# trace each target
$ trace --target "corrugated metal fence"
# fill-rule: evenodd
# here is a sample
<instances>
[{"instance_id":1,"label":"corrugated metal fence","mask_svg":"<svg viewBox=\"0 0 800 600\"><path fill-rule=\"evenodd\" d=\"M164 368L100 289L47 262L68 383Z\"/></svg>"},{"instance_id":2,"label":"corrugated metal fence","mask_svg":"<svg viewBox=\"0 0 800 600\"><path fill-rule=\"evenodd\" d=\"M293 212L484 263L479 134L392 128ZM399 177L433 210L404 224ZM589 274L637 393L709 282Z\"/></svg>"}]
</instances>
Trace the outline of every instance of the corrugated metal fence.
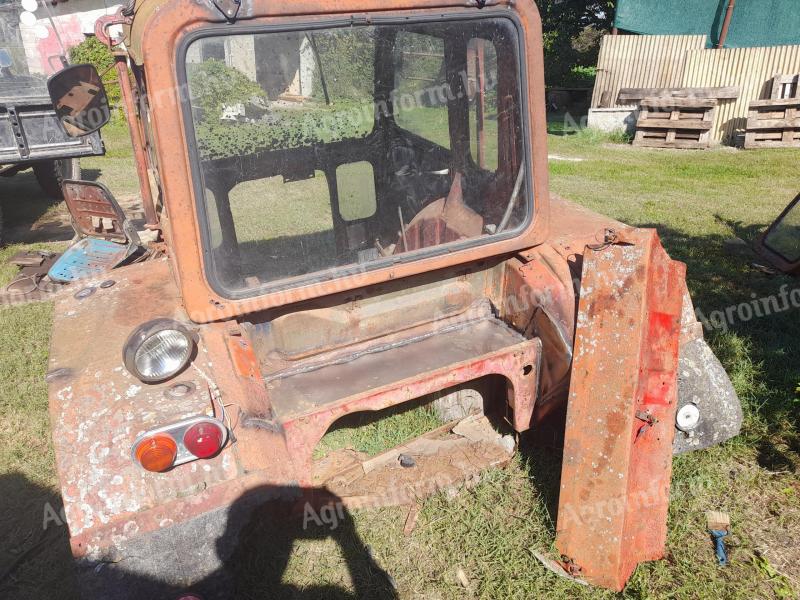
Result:
<instances>
[{"instance_id":1,"label":"corrugated metal fence","mask_svg":"<svg viewBox=\"0 0 800 600\"><path fill-rule=\"evenodd\" d=\"M713 87L736 86L740 88L740 97L734 101L722 101L717 111L712 136L713 140L732 142L744 131L750 102L770 95L771 80L777 74L800 74L800 46L788 46L723 49L706 49L705 36L654 36L620 35L604 37L598 63L598 73L591 106L598 108L605 97L608 107L621 106L616 102L619 90L626 87L644 88L659 87Z\"/></svg>"},{"instance_id":2,"label":"corrugated metal fence","mask_svg":"<svg viewBox=\"0 0 800 600\"><path fill-rule=\"evenodd\" d=\"M748 108L751 101L770 97L772 78L777 74L800 74L800 46L779 46L775 47L744 48L691 51L687 54L686 66L682 87L711 87L736 86L740 87L740 97L734 101L723 101L717 109L713 131L714 140L733 142L737 136L743 133L747 122Z\"/></svg>"},{"instance_id":3,"label":"corrugated metal fence","mask_svg":"<svg viewBox=\"0 0 800 600\"><path fill-rule=\"evenodd\" d=\"M599 107L605 94L609 102L606 107L617 106L617 97L620 89L630 87L677 87L681 85L685 64L687 51L705 48L706 36L649 36L620 35L616 36L603 36L598 63L598 71L592 101L592 107Z\"/></svg>"}]
</instances>

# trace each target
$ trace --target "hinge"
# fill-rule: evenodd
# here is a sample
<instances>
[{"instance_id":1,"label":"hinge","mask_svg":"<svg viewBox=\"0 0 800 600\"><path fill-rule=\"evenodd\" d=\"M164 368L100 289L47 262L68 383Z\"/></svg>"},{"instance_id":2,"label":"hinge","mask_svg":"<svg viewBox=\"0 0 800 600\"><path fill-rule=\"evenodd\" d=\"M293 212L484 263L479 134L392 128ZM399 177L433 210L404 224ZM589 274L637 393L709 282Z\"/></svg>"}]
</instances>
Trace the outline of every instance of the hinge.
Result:
<instances>
[{"instance_id":1,"label":"hinge","mask_svg":"<svg viewBox=\"0 0 800 600\"><path fill-rule=\"evenodd\" d=\"M241 6L241 0L213 0L213 2L216 7L230 23L235 21Z\"/></svg>"}]
</instances>

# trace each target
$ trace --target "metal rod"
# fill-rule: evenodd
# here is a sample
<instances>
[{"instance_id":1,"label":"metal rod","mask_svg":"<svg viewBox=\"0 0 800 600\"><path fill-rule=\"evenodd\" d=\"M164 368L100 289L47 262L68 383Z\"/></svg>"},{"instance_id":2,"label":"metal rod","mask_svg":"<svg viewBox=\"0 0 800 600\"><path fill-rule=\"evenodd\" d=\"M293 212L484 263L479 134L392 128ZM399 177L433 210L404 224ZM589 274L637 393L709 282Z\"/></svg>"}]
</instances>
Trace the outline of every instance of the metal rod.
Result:
<instances>
[{"instance_id":1,"label":"metal rod","mask_svg":"<svg viewBox=\"0 0 800 600\"><path fill-rule=\"evenodd\" d=\"M40 5L44 6L47 13L47 16L59 45L61 49L61 53L60 57L63 68L64 67L68 66L67 52L54 20L53 14L47 0L41 0Z\"/></svg>"},{"instance_id":2,"label":"metal rod","mask_svg":"<svg viewBox=\"0 0 800 600\"><path fill-rule=\"evenodd\" d=\"M398 207L398 211L400 222L401 227L401 231L404 247L404 251L407 252L409 251L407 238L406 235L406 230L403 216L402 209L399 205Z\"/></svg>"},{"instance_id":3,"label":"metal rod","mask_svg":"<svg viewBox=\"0 0 800 600\"><path fill-rule=\"evenodd\" d=\"M485 50L484 41L479 38L476 41L477 45L476 52L476 71L477 85L476 112L476 123L478 166L483 169L486 165L486 158L485 115L486 89L485 66Z\"/></svg>"},{"instance_id":4,"label":"metal rod","mask_svg":"<svg viewBox=\"0 0 800 600\"><path fill-rule=\"evenodd\" d=\"M519 195L523 184L525 171L524 166L521 164L517 177L514 188L505 213L495 232L497 234L502 233L507 228L513 213L513 211L516 206Z\"/></svg>"},{"instance_id":5,"label":"metal rod","mask_svg":"<svg viewBox=\"0 0 800 600\"><path fill-rule=\"evenodd\" d=\"M145 226L149 229L160 229L151 188L147 165L147 154L142 133L140 128L135 105L133 92L128 71L127 56L117 51L114 56L119 81L134 154L146 221Z\"/></svg>"},{"instance_id":6,"label":"metal rod","mask_svg":"<svg viewBox=\"0 0 800 600\"><path fill-rule=\"evenodd\" d=\"M736 0L729 0L727 9L725 17L721 31L719 40L717 44L717 48L723 48L728 36L729 29L734 11L735 5Z\"/></svg>"}]
</instances>

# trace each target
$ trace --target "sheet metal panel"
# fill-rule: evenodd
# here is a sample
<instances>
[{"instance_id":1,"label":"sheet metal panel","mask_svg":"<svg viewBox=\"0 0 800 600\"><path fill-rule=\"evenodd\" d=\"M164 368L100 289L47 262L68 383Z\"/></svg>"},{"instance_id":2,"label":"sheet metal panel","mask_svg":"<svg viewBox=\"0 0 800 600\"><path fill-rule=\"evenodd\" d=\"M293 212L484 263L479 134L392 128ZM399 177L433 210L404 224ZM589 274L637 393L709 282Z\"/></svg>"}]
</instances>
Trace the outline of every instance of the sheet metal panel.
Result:
<instances>
[{"instance_id":1,"label":"sheet metal panel","mask_svg":"<svg viewBox=\"0 0 800 600\"><path fill-rule=\"evenodd\" d=\"M685 265L671 260L665 253L654 230L627 231L624 244L610 246L585 254L565 436L556 543L571 572L592 584L621 591L639 562L661 559L665 548L677 396L677 370Z\"/></svg>"}]
</instances>

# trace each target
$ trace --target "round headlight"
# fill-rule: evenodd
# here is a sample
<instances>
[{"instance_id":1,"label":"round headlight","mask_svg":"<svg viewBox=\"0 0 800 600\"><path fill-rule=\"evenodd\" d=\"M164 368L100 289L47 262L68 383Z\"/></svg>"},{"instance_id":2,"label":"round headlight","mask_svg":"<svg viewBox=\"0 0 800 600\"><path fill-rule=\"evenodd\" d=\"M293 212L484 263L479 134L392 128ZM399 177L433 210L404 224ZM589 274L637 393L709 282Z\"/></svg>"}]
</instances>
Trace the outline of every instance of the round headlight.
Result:
<instances>
[{"instance_id":1,"label":"round headlight","mask_svg":"<svg viewBox=\"0 0 800 600\"><path fill-rule=\"evenodd\" d=\"M127 340L123 353L123 360L126 367L132 374L145 383L154 383L166 380L174 376L184 369L191 359L195 348L195 339L184 325L171 319L158 319L144 324L137 328Z\"/></svg>"}]
</instances>

